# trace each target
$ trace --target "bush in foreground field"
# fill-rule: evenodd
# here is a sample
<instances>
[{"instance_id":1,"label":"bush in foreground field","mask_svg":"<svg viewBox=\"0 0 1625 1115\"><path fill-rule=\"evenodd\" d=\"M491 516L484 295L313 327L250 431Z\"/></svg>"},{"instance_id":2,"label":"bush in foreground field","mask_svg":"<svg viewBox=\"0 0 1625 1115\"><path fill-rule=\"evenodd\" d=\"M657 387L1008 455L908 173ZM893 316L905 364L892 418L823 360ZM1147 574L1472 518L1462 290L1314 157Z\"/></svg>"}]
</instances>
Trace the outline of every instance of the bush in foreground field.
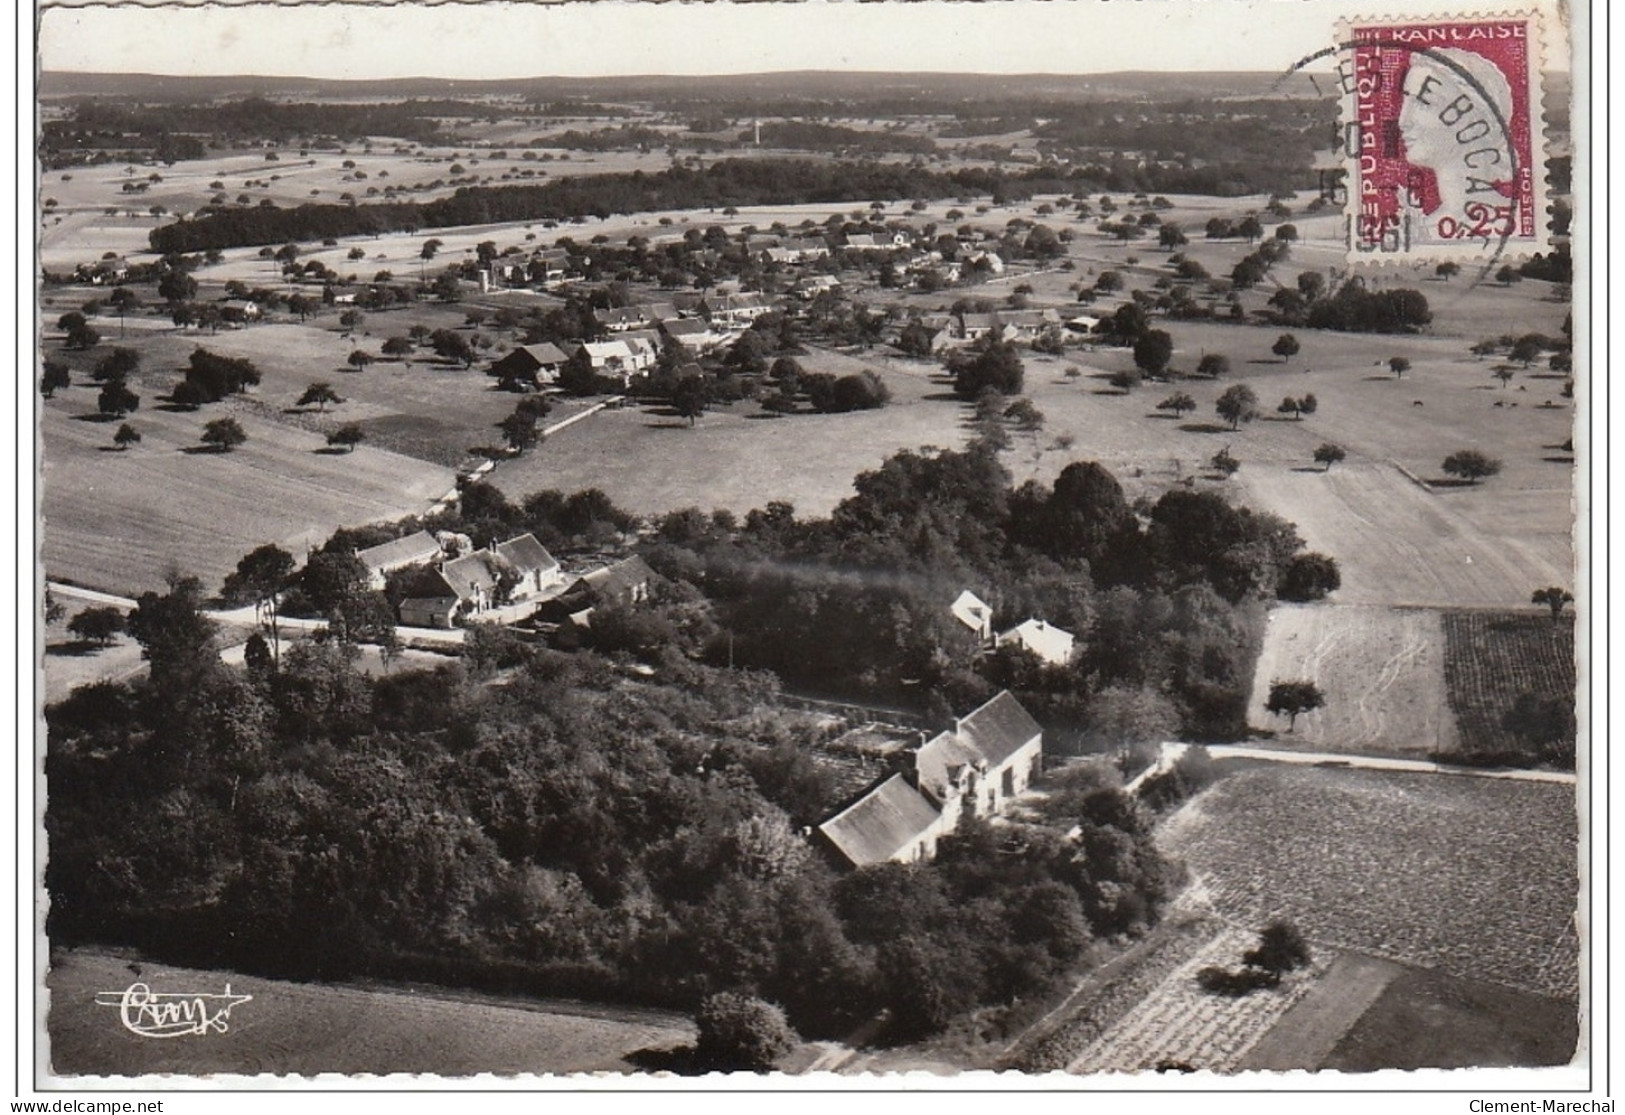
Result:
<instances>
[{"instance_id":1,"label":"bush in foreground field","mask_svg":"<svg viewBox=\"0 0 1625 1115\"><path fill-rule=\"evenodd\" d=\"M725 992L712 995L703 1001L696 1016L698 1031L696 1057L706 1068L718 1071L768 1072L795 1045L795 1036L779 1007L754 997Z\"/></svg>"}]
</instances>

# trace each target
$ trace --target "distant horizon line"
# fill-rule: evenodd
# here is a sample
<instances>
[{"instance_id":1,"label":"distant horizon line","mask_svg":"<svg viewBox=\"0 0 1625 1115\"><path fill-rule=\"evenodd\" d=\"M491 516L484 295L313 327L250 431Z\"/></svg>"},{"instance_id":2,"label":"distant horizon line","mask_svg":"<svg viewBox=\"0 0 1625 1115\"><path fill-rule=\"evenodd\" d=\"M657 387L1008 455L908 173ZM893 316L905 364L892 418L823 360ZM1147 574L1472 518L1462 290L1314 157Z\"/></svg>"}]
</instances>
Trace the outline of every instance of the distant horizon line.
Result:
<instances>
[{"instance_id":1,"label":"distant horizon line","mask_svg":"<svg viewBox=\"0 0 1625 1115\"><path fill-rule=\"evenodd\" d=\"M496 77L451 77L433 74L405 74L388 77L324 77L307 74L271 73L180 73L153 71L42 69L39 77L58 76L113 78L168 78L191 80L270 79L356 84L375 84L396 81L440 81L469 84L496 84L505 82L546 80L587 81L665 78L695 79L822 75L922 77L1055 78L1060 79L1179 75L1289 77L1294 70L1250 69L1181 69L1177 70L1133 69L1080 72L1054 71L1014 71L798 68L778 70L750 70L713 73L651 72L596 74L543 74ZM1322 75L1331 71L1313 71Z\"/></svg>"}]
</instances>

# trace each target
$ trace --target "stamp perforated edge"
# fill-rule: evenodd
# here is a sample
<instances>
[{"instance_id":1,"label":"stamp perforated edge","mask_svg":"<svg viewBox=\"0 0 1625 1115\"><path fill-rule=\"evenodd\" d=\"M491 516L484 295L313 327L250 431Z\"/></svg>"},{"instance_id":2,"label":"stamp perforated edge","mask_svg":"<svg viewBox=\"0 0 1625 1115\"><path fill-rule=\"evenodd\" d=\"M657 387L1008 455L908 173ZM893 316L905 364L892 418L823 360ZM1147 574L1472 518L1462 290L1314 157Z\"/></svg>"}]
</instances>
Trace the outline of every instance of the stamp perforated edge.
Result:
<instances>
[{"instance_id":1,"label":"stamp perforated edge","mask_svg":"<svg viewBox=\"0 0 1625 1115\"><path fill-rule=\"evenodd\" d=\"M1475 240L1455 244L1434 241L1396 251L1362 251L1355 247L1354 221L1358 211L1359 156L1343 141L1359 118L1355 90L1344 88L1339 95L1339 155L1345 168L1345 263L1352 267L1376 269L1448 262L1477 264L1521 262L1553 250L1549 169L1552 153L1547 144L1546 123L1549 96L1544 78L1549 65L1545 21L1551 13L1539 8L1504 11L1429 14L1426 9L1415 14L1374 16L1346 15L1335 26L1334 52L1339 54L1352 47L1355 28L1397 28L1427 24L1524 21L1528 28L1530 66L1527 72L1531 161L1536 162L1531 178L1537 232L1532 238L1512 237L1486 242ZM1560 34L1567 38L1566 22L1559 18Z\"/></svg>"}]
</instances>

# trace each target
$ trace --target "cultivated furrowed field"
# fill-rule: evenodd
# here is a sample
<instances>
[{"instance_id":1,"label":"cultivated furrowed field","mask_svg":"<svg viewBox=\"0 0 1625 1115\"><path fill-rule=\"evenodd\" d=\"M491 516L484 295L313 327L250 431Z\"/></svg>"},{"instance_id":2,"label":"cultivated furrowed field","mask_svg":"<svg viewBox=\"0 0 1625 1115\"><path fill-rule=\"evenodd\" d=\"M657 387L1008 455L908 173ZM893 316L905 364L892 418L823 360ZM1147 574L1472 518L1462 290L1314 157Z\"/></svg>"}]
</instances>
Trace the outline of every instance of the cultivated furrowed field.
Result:
<instances>
[{"instance_id":1,"label":"cultivated furrowed field","mask_svg":"<svg viewBox=\"0 0 1625 1115\"><path fill-rule=\"evenodd\" d=\"M1311 606L1281 605L1271 611L1248 712L1250 724L1276 729L1278 745L1357 753L1388 753L1424 757L1454 748L1457 731L1445 695L1444 636L1437 611L1320 604ZM1325 707L1299 716L1290 732L1286 719L1269 714L1265 708L1272 680L1297 679L1314 681L1326 696Z\"/></svg>"},{"instance_id":2,"label":"cultivated furrowed field","mask_svg":"<svg viewBox=\"0 0 1625 1115\"><path fill-rule=\"evenodd\" d=\"M1243 953L1255 944L1256 936L1233 928L1216 936L1164 979L1126 1018L1106 1032L1067 1067L1071 1073L1144 1072L1166 1062L1214 1072L1235 1072L1254 1046L1311 986L1313 971L1289 974L1278 988L1235 999L1203 991L1196 977L1205 966L1234 967Z\"/></svg>"},{"instance_id":3,"label":"cultivated furrowed field","mask_svg":"<svg viewBox=\"0 0 1625 1115\"><path fill-rule=\"evenodd\" d=\"M53 999L48 1028L52 1071L65 1076L132 1076L164 1073L233 1075L347 1073L464 1076L481 1073L544 1074L633 1071L627 1056L643 1050L669 1049L693 1042L693 1029L684 1017L657 1012L486 1000L471 994L458 999L419 991L379 991L265 980L223 971L198 971L79 951L56 955L46 981ZM97 1005L98 993L119 993L139 980L156 993L196 993L249 995L253 999L232 1009L226 1031L159 1041L124 1030L118 1006Z\"/></svg>"},{"instance_id":4,"label":"cultivated furrowed field","mask_svg":"<svg viewBox=\"0 0 1625 1115\"><path fill-rule=\"evenodd\" d=\"M1234 772L1188 804L1165 825L1159 840L1170 854L1183 858L1222 916L1251 927L1281 915L1292 918L1311 940L1553 997L1578 996L1576 804L1572 786L1484 779L1465 776L1273 767Z\"/></svg>"},{"instance_id":5,"label":"cultivated furrowed field","mask_svg":"<svg viewBox=\"0 0 1625 1115\"><path fill-rule=\"evenodd\" d=\"M1547 614L1512 614L1477 612L1446 612L1443 617L1446 650L1444 673L1449 701L1459 723L1463 749L1496 752L1516 751L1525 745L1507 730L1503 720L1521 694L1527 693L1543 699L1575 700L1576 672L1573 616L1566 615L1554 622Z\"/></svg>"}]
</instances>

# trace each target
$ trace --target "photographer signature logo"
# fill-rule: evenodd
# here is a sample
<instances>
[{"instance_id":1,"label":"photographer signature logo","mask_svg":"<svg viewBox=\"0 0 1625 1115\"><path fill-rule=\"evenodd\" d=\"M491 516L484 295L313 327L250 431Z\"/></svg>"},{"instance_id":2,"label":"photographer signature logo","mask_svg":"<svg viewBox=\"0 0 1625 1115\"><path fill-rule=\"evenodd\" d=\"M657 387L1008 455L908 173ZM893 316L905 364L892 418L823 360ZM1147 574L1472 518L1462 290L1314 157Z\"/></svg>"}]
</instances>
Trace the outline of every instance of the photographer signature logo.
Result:
<instances>
[{"instance_id":1,"label":"photographer signature logo","mask_svg":"<svg viewBox=\"0 0 1625 1115\"><path fill-rule=\"evenodd\" d=\"M222 994L200 993L154 993L146 983L136 981L123 991L98 992L95 999L97 1005L119 1008L122 1025L137 1036L152 1038L167 1038L228 1032L231 1009L252 1000L252 996L233 994L228 982Z\"/></svg>"}]
</instances>

